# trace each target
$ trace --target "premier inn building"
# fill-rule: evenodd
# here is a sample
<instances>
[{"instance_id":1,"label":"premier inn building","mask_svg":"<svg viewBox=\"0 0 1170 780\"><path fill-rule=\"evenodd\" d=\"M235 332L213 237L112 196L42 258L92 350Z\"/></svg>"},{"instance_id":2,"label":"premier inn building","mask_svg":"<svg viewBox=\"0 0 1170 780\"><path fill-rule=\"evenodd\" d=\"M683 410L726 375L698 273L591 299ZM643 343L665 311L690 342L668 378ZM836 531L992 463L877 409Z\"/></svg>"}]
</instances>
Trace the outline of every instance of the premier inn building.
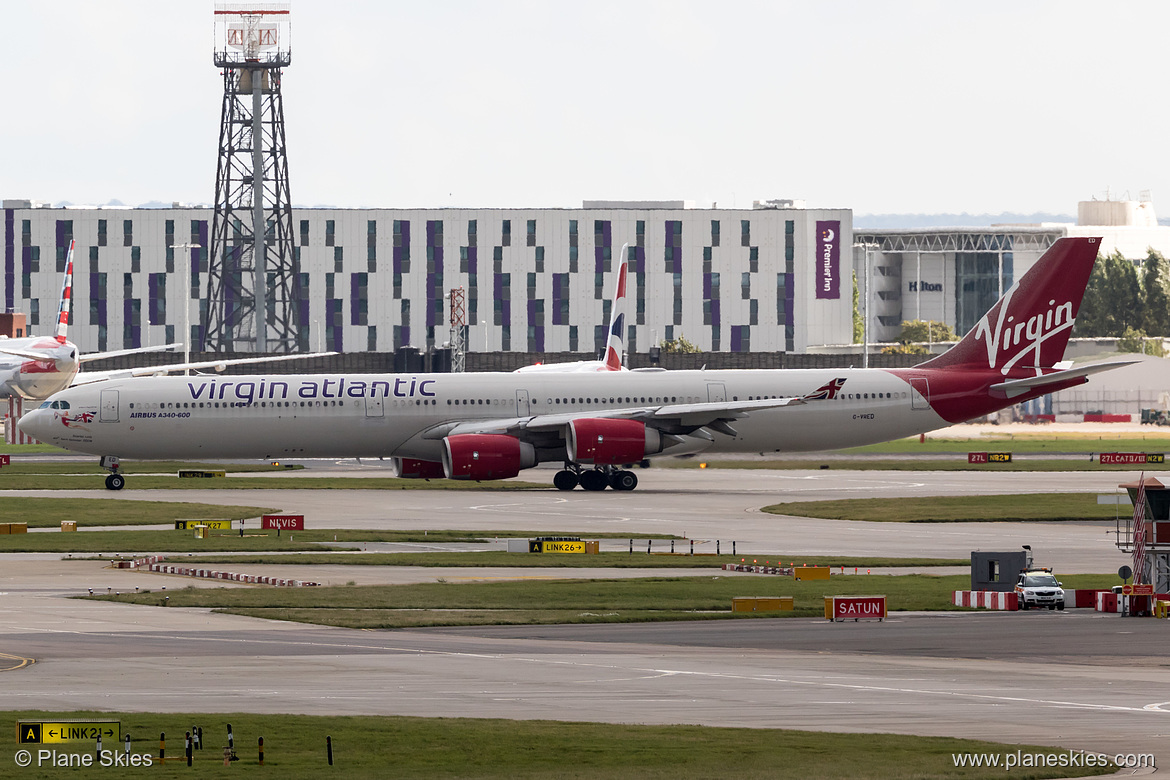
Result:
<instances>
[{"instance_id":1,"label":"premier inn building","mask_svg":"<svg viewBox=\"0 0 1170 780\"><path fill-rule=\"evenodd\" d=\"M769 201L751 209L692 208L685 202L587 202L581 209L293 210L293 241L302 301L296 315L303 349L386 353L407 345L426 350L450 340L447 292L461 286L467 297L467 352L597 353L605 342L618 258L624 247L630 263L624 333L628 353L642 353L664 340L684 338L705 351L805 353L852 342L853 285L852 214L848 209L806 209L791 201ZM4 200L2 306L26 314L31 333L51 334L70 240L76 240L71 338L86 353L183 341L201 346L207 301L211 209L54 208L25 201ZM175 251L175 244L198 244L202 249Z\"/></svg>"}]
</instances>

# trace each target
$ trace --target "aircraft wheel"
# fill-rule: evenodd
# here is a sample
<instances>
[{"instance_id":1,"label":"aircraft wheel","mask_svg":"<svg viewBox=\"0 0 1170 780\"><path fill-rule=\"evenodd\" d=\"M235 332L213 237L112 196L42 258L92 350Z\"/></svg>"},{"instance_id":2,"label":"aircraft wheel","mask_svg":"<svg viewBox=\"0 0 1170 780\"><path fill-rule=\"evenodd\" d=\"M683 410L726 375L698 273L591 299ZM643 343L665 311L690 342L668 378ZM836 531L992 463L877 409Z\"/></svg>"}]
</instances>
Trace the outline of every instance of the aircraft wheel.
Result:
<instances>
[{"instance_id":1,"label":"aircraft wheel","mask_svg":"<svg viewBox=\"0 0 1170 780\"><path fill-rule=\"evenodd\" d=\"M603 472L594 469L582 472L579 478L580 484L583 489L589 491L604 491L608 485L608 481L606 476Z\"/></svg>"},{"instance_id":2,"label":"aircraft wheel","mask_svg":"<svg viewBox=\"0 0 1170 780\"><path fill-rule=\"evenodd\" d=\"M634 472L626 470L615 472L611 479L611 485L614 490L623 491L630 491L636 488L638 482L638 478Z\"/></svg>"},{"instance_id":3,"label":"aircraft wheel","mask_svg":"<svg viewBox=\"0 0 1170 780\"><path fill-rule=\"evenodd\" d=\"M558 472L554 477L554 485L558 490L567 491L573 490L578 484L579 480L577 474L572 471L566 469Z\"/></svg>"},{"instance_id":4,"label":"aircraft wheel","mask_svg":"<svg viewBox=\"0 0 1170 780\"><path fill-rule=\"evenodd\" d=\"M114 474L108 475L105 481L106 488L110 490L122 490L125 484L125 478L120 474Z\"/></svg>"}]
</instances>

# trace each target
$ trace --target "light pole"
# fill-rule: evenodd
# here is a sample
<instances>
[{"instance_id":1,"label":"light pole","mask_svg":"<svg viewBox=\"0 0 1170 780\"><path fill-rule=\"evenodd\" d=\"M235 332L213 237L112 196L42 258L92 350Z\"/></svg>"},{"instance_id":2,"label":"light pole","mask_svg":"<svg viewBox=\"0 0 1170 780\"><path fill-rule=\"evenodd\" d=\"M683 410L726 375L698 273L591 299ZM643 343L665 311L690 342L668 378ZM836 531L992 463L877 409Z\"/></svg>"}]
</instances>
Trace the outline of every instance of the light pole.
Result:
<instances>
[{"instance_id":1,"label":"light pole","mask_svg":"<svg viewBox=\"0 0 1170 780\"><path fill-rule=\"evenodd\" d=\"M191 337L189 319L189 309L191 280L191 258L189 254L185 254L183 261L185 286L182 295L184 314L183 320L184 326L183 344L184 348L184 363L190 363L190 343ZM174 251L183 250L201 249L202 245L187 243L172 245ZM183 375L188 375L189 371L185 369Z\"/></svg>"}]
</instances>

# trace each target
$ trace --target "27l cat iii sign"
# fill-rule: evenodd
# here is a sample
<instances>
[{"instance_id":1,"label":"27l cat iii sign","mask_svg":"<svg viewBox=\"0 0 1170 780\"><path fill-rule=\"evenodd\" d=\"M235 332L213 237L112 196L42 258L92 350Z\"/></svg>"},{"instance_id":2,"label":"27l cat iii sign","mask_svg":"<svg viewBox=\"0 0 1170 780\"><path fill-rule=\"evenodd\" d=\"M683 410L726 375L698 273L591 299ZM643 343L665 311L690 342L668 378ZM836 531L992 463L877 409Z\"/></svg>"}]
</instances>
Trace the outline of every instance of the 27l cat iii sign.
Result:
<instances>
[{"instance_id":1,"label":"27l cat iii sign","mask_svg":"<svg viewBox=\"0 0 1170 780\"><path fill-rule=\"evenodd\" d=\"M1099 458L1100 465L1134 465L1151 463L1156 464L1164 463L1165 459L1164 454L1140 453L1100 453Z\"/></svg>"}]
</instances>

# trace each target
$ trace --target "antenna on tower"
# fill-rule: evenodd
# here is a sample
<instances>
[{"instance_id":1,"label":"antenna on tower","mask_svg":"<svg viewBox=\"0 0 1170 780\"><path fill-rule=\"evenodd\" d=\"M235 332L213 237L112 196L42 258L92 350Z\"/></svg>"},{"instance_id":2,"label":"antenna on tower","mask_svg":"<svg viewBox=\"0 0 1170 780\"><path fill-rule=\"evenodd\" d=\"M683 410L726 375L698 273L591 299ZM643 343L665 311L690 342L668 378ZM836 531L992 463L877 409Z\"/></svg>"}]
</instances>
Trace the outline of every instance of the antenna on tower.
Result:
<instances>
[{"instance_id":1,"label":"antenna on tower","mask_svg":"<svg viewBox=\"0 0 1170 780\"><path fill-rule=\"evenodd\" d=\"M308 350L308 327L300 313L301 294L298 262L295 256L281 89L282 69L291 62L290 4L286 2L235 2L215 4L215 62L224 80L215 201L208 272L207 307L201 318L203 350L215 352L289 353Z\"/></svg>"}]
</instances>

